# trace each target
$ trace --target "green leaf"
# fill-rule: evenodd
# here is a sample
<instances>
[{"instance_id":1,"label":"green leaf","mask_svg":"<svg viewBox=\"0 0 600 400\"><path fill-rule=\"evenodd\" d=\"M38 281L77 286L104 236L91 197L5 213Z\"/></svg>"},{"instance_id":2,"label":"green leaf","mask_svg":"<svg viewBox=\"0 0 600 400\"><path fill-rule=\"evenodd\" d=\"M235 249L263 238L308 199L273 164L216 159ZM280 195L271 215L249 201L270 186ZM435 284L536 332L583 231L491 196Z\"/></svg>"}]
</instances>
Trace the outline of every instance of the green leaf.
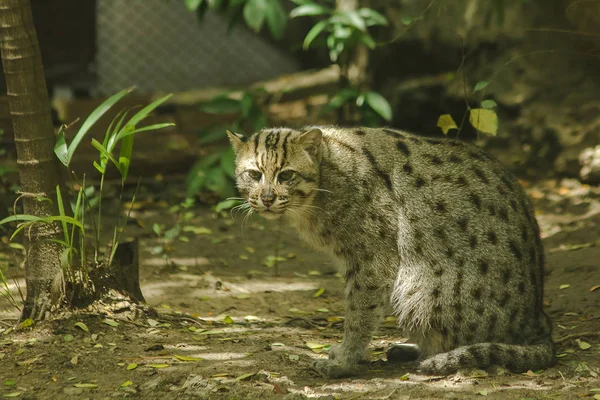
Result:
<instances>
[{"instance_id":1,"label":"green leaf","mask_svg":"<svg viewBox=\"0 0 600 400\"><path fill-rule=\"evenodd\" d=\"M498 127L498 118L496 113L492 110L479 108L480 109L471 109L470 112L469 120L472 126L478 130L482 132L487 133L491 135L496 135Z\"/></svg>"},{"instance_id":2,"label":"green leaf","mask_svg":"<svg viewBox=\"0 0 600 400\"><path fill-rule=\"evenodd\" d=\"M101 160L99 164L95 162L95 166L100 172L99 166L104 171L106 166L106 161L109 160L119 169L119 164L117 160L111 155L105 147L94 138L93 138L91 142L92 146L99 151Z\"/></svg>"},{"instance_id":3,"label":"green leaf","mask_svg":"<svg viewBox=\"0 0 600 400\"><path fill-rule=\"evenodd\" d=\"M190 11L196 11L198 7L199 7L204 0L185 0L185 4L186 8Z\"/></svg>"},{"instance_id":4,"label":"green leaf","mask_svg":"<svg viewBox=\"0 0 600 400\"><path fill-rule=\"evenodd\" d=\"M220 164L222 169L230 178L235 179L235 153L232 147L228 147L222 154L221 160Z\"/></svg>"},{"instance_id":5,"label":"green leaf","mask_svg":"<svg viewBox=\"0 0 600 400\"><path fill-rule=\"evenodd\" d=\"M169 364L163 363L161 364L148 364L149 367L157 369L160 369L169 367Z\"/></svg>"},{"instance_id":6,"label":"green leaf","mask_svg":"<svg viewBox=\"0 0 600 400\"><path fill-rule=\"evenodd\" d=\"M590 344L587 342L583 341L579 339L576 339L576 343L578 344L579 348L583 350L587 350L587 349L591 348L591 344Z\"/></svg>"},{"instance_id":7,"label":"green leaf","mask_svg":"<svg viewBox=\"0 0 600 400\"><path fill-rule=\"evenodd\" d=\"M17 391L15 392L7 393L3 394L3 397L6 398L14 398L19 397L24 393L22 392Z\"/></svg>"},{"instance_id":8,"label":"green leaf","mask_svg":"<svg viewBox=\"0 0 600 400\"><path fill-rule=\"evenodd\" d=\"M255 373L248 373L239 376L235 378L238 382L239 381L247 380L257 374Z\"/></svg>"},{"instance_id":9,"label":"green leaf","mask_svg":"<svg viewBox=\"0 0 600 400\"><path fill-rule=\"evenodd\" d=\"M135 363L132 363L128 364L128 365L126 369L129 370L133 370L137 368L138 366L139 365Z\"/></svg>"},{"instance_id":10,"label":"green leaf","mask_svg":"<svg viewBox=\"0 0 600 400\"><path fill-rule=\"evenodd\" d=\"M86 332L89 332L89 329L85 323L81 322L76 322L74 325L74 326L79 328Z\"/></svg>"},{"instance_id":11,"label":"green leaf","mask_svg":"<svg viewBox=\"0 0 600 400\"><path fill-rule=\"evenodd\" d=\"M319 297L325 292L325 288L319 288L313 295L314 298L318 298Z\"/></svg>"},{"instance_id":12,"label":"green leaf","mask_svg":"<svg viewBox=\"0 0 600 400\"><path fill-rule=\"evenodd\" d=\"M367 26L382 25L388 25L388 21L383 15L372 9L368 8L362 8L357 11L360 16L365 20Z\"/></svg>"},{"instance_id":13,"label":"green leaf","mask_svg":"<svg viewBox=\"0 0 600 400\"><path fill-rule=\"evenodd\" d=\"M560 286L559 284L559 289L561 290L565 289L570 288L571 285L569 284L561 284Z\"/></svg>"},{"instance_id":14,"label":"green leaf","mask_svg":"<svg viewBox=\"0 0 600 400\"><path fill-rule=\"evenodd\" d=\"M234 323L234 320L228 315L224 317L223 322L229 325L230 325Z\"/></svg>"},{"instance_id":15,"label":"green leaf","mask_svg":"<svg viewBox=\"0 0 600 400\"><path fill-rule=\"evenodd\" d=\"M405 16L401 18L402 25L403 24L407 26L412 24L413 23L413 19L412 18L408 16Z\"/></svg>"},{"instance_id":16,"label":"green leaf","mask_svg":"<svg viewBox=\"0 0 600 400\"><path fill-rule=\"evenodd\" d=\"M101 322L112 327L118 327L119 325L119 323L111 319L103 319Z\"/></svg>"},{"instance_id":17,"label":"green leaf","mask_svg":"<svg viewBox=\"0 0 600 400\"><path fill-rule=\"evenodd\" d=\"M325 20L319 22L313 26L306 36L303 43L303 49L306 50L310 47L310 45L329 24L329 21Z\"/></svg>"},{"instance_id":18,"label":"green leaf","mask_svg":"<svg viewBox=\"0 0 600 400\"><path fill-rule=\"evenodd\" d=\"M51 222L58 221L62 223L63 222L73 225L83 230L83 226L80 221L79 221L72 217L68 216L51 216L43 219L44 222Z\"/></svg>"},{"instance_id":19,"label":"green leaf","mask_svg":"<svg viewBox=\"0 0 600 400\"><path fill-rule=\"evenodd\" d=\"M65 212L64 205L60 189L60 185L57 185L56 188L57 204L59 212L59 215L64 217L65 216ZM65 238L65 242L68 242L69 238L68 229L66 221L62 220L64 221L61 221L63 232Z\"/></svg>"},{"instance_id":20,"label":"green leaf","mask_svg":"<svg viewBox=\"0 0 600 400\"><path fill-rule=\"evenodd\" d=\"M437 124L436 126L440 128L443 132L444 134L448 134L449 129L458 129L456 122L455 122L450 114L442 114L438 119Z\"/></svg>"},{"instance_id":21,"label":"green leaf","mask_svg":"<svg viewBox=\"0 0 600 400\"><path fill-rule=\"evenodd\" d=\"M266 0L248 0L243 10L243 15L246 22L249 27L255 32L259 32L263 25L265 19L268 6Z\"/></svg>"},{"instance_id":22,"label":"green leaf","mask_svg":"<svg viewBox=\"0 0 600 400\"><path fill-rule=\"evenodd\" d=\"M361 31L366 31L366 25L364 20L359 14L356 10L351 10L347 11L344 11L343 14L346 17L349 24L350 25Z\"/></svg>"},{"instance_id":23,"label":"green leaf","mask_svg":"<svg viewBox=\"0 0 600 400\"><path fill-rule=\"evenodd\" d=\"M98 388L98 386L97 384L85 383L79 383L72 385L77 388L88 388L92 389L94 388Z\"/></svg>"},{"instance_id":24,"label":"green leaf","mask_svg":"<svg viewBox=\"0 0 600 400\"><path fill-rule=\"evenodd\" d=\"M66 159L66 166L69 165L75 151L80 143L91 128L112 106L125 96L131 92L134 88L129 88L121 91L110 97L106 100L92 112L84 122L68 148Z\"/></svg>"},{"instance_id":25,"label":"green leaf","mask_svg":"<svg viewBox=\"0 0 600 400\"><path fill-rule=\"evenodd\" d=\"M219 96L214 98L209 101L199 105L199 109L204 112L210 114L231 114L240 112L241 108L241 104L239 100L234 99L224 96Z\"/></svg>"},{"instance_id":26,"label":"green leaf","mask_svg":"<svg viewBox=\"0 0 600 400\"><path fill-rule=\"evenodd\" d=\"M327 108L336 109L346 104L349 100L358 96L358 90L351 88L346 88L348 89L343 89L338 92L335 96L331 98L327 104ZM365 95L361 95L364 99ZM358 102L358 97L357 100Z\"/></svg>"},{"instance_id":27,"label":"green leaf","mask_svg":"<svg viewBox=\"0 0 600 400\"><path fill-rule=\"evenodd\" d=\"M386 99L378 93L372 91L365 94L365 100L368 105L384 119L387 121L391 121L392 117L392 110L390 105Z\"/></svg>"},{"instance_id":28,"label":"green leaf","mask_svg":"<svg viewBox=\"0 0 600 400\"><path fill-rule=\"evenodd\" d=\"M497 106L497 104L494 100L488 99L487 100L483 100L481 103L481 107L487 109L491 109Z\"/></svg>"},{"instance_id":29,"label":"green leaf","mask_svg":"<svg viewBox=\"0 0 600 400\"><path fill-rule=\"evenodd\" d=\"M488 86L489 82L487 81L480 81L478 82L477 82L474 88L473 93L480 91L484 89Z\"/></svg>"},{"instance_id":30,"label":"green leaf","mask_svg":"<svg viewBox=\"0 0 600 400\"><path fill-rule=\"evenodd\" d=\"M375 49L377 45L375 41L372 37L368 32L363 32L365 33L361 33L358 37L359 41L364 44L370 49Z\"/></svg>"},{"instance_id":31,"label":"green leaf","mask_svg":"<svg viewBox=\"0 0 600 400\"><path fill-rule=\"evenodd\" d=\"M117 137L117 140L120 140L136 134L142 132L157 130L158 130L169 127L175 126L175 124L173 123L159 123L157 124L149 125L144 127L131 130L129 130L121 131Z\"/></svg>"},{"instance_id":32,"label":"green leaf","mask_svg":"<svg viewBox=\"0 0 600 400\"><path fill-rule=\"evenodd\" d=\"M35 216L24 214L17 214L5 218L1 220L0 221L0 225L2 225L11 222L31 221L36 222L43 221L43 218L42 218Z\"/></svg>"},{"instance_id":33,"label":"green leaf","mask_svg":"<svg viewBox=\"0 0 600 400\"><path fill-rule=\"evenodd\" d=\"M68 161L67 156L68 150L64 134L65 129L65 125L61 125L58 131L57 136L56 142L54 147L54 151L57 157L63 165L68 166Z\"/></svg>"},{"instance_id":34,"label":"green leaf","mask_svg":"<svg viewBox=\"0 0 600 400\"><path fill-rule=\"evenodd\" d=\"M285 10L282 6L279 0L269 0L270 3L266 10L266 17L267 25L273 37L278 40L282 38L287 24L287 14Z\"/></svg>"},{"instance_id":35,"label":"green leaf","mask_svg":"<svg viewBox=\"0 0 600 400\"><path fill-rule=\"evenodd\" d=\"M303 4L297 7L290 12L290 18L295 18L305 16L316 16L330 13L330 9L321 5L314 3L306 3L308 4Z\"/></svg>"},{"instance_id":36,"label":"green leaf","mask_svg":"<svg viewBox=\"0 0 600 400\"><path fill-rule=\"evenodd\" d=\"M119 170L121 178L123 184L126 180L131 160L131 156L133 148L134 137L133 134L123 138L120 148L119 163Z\"/></svg>"}]
</instances>

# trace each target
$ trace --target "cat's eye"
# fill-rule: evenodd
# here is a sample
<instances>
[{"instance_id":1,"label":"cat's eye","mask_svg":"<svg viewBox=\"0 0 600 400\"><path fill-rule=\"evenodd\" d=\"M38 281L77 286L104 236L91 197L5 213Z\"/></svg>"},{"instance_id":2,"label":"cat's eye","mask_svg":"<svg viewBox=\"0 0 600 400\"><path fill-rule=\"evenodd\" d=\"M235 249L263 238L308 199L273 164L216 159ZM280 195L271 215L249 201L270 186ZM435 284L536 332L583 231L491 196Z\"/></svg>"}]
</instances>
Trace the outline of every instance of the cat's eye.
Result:
<instances>
[{"instance_id":1,"label":"cat's eye","mask_svg":"<svg viewBox=\"0 0 600 400\"><path fill-rule=\"evenodd\" d=\"M289 181L293 176L294 175L294 171L290 170L286 170L281 172L278 174L278 180L281 182Z\"/></svg>"},{"instance_id":2,"label":"cat's eye","mask_svg":"<svg viewBox=\"0 0 600 400\"><path fill-rule=\"evenodd\" d=\"M261 179L262 175L262 174L260 171L256 170L249 170L248 172L250 177L255 180L258 181Z\"/></svg>"}]
</instances>

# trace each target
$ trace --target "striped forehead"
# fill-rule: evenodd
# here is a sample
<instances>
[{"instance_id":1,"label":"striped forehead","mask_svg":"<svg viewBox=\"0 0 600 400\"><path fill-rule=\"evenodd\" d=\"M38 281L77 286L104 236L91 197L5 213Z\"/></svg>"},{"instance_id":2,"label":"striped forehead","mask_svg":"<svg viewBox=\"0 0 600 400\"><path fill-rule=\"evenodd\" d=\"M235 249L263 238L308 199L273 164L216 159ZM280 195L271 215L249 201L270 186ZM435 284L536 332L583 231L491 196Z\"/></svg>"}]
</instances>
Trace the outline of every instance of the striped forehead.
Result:
<instances>
[{"instance_id":1,"label":"striped forehead","mask_svg":"<svg viewBox=\"0 0 600 400\"><path fill-rule=\"evenodd\" d=\"M293 134L292 130L270 130L268 131L262 131L254 135L251 139L251 147L253 150L257 166L264 171L276 170L281 168L286 160L290 144L290 140Z\"/></svg>"}]
</instances>

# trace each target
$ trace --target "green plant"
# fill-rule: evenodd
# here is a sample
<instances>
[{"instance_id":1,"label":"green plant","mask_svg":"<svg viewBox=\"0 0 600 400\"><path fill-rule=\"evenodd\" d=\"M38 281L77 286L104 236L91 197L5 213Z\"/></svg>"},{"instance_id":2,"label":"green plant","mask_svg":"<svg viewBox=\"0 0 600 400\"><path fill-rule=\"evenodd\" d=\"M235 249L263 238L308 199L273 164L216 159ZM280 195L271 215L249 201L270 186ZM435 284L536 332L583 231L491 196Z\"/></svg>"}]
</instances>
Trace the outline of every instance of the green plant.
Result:
<instances>
[{"instance_id":1,"label":"green plant","mask_svg":"<svg viewBox=\"0 0 600 400\"><path fill-rule=\"evenodd\" d=\"M277 39L282 39L288 20L288 16L282 4L282 0L184 0L186 6L190 11L195 12L200 20L202 20L207 10L210 9L221 13L227 15L230 21L229 26L229 30L243 18L244 21L249 28L255 32L260 32L264 25L266 24L272 36Z\"/></svg>"},{"instance_id":2,"label":"green plant","mask_svg":"<svg viewBox=\"0 0 600 400\"><path fill-rule=\"evenodd\" d=\"M74 285L79 285L85 288L93 286L89 273L89 266L98 267L103 266L108 267L112 264L126 221L118 221L113 228L112 237L104 255L100 254L101 248L100 241L104 212L102 208L106 172L111 164L118 170L121 178L121 193L119 199L119 210L121 207L125 183L127 179L133 151L134 137L138 133L158 130L175 125L171 123L161 123L138 127L156 108L172 95L167 95L133 113L133 109L121 111L112 121L106 132L102 143L92 138L92 145L99 151L99 159L92 164L100 173L99 190L87 185L85 175L77 185L76 199L74 203L65 202L60 186L56 187L56 200L40 196L35 197L39 201L57 201L59 215L44 218L22 214L13 215L0 221L0 225L12 222L18 222L17 228L12 232L11 240L18 234L27 229L33 224L43 223L47 224L60 223L63 234L63 239L53 241L64 248L61 254L61 262L64 273L64 280ZM66 125L59 129L54 150L56 155L63 165L68 168L77 148L95 123L122 98L131 93L132 89L125 89L107 99L90 114L76 134L69 145L65 138ZM87 256L90 236L92 239L93 259L91 263ZM64 208L68 203L71 207L70 213ZM78 255L77 263L73 258Z\"/></svg>"},{"instance_id":3,"label":"green plant","mask_svg":"<svg viewBox=\"0 0 600 400\"><path fill-rule=\"evenodd\" d=\"M199 144L204 145L215 145L214 149L196 162L188 174L186 181L187 185L187 197L190 198L200 191L205 190L218 194L220 198L230 198L227 203L220 202L217 209L221 210L229 203L233 208L237 203L231 197L235 195L235 156L231 147L226 141L226 130L231 130L237 132L255 132L265 127L269 121L261 105L265 100L267 92L261 88L257 88L242 92L225 92L204 103L199 105L200 110L207 113L221 115L235 115L236 119L232 123L217 124L201 132Z\"/></svg>"},{"instance_id":4,"label":"green plant","mask_svg":"<svg viewBox=\"0 0 600 400\"><path fill-rule=\"evenodd\" d=\"M493 109L498 105L493 99L484 99L480 101L480 107L474 108L470 106L465 92L465 97L466 109L463 115L460 126L458 126L450 114L443 114L438 119L437 126L441 129L444 134L448 134L449 130L454 129L461 131L468 117L469 123L477 130L484 133L495 136L497 133L499 121L496 113ZM485 90L489 83L488 81L480 81L476 83L472 93L482 92L482 98L485 94Z\"/></svg>"},{"instance_id":5,"label":"green plant","mask_svg":"<svg viewBox=\"0 0 600 400\"><path fill-rule=\"evenodd\" d=\"M346 88L339 91L330 97L329 101L323 109L324 113L339 109L345 105L351 103L356 105L361 125L376 127L381 125L382 119L388 122L392 120L392 110L390 105L384 97L375 91L361 91L356 88Z\"/></svg>"},{"instance_id":6,"label":"green plant","mask_svg":"<svg viewBox=\"0 0 600 400\"><path fill-rule=\"evenodd\" d=\"M377 45L368 28L374 26L385 26L389 24L384 16L371 8L361 8L357 10L341 10L326 6L307 0L291 0L299 6L290 11L290 18L294 18L306 16L319 17L323 18L313 26L304 39L303 47L306 51L316 39L323 33L326 37L325 43L328 49L330 60L335 63L339 61L341 54L361 44L365 45L370 49L374 49Z\"/></svg>"},{"instance_id":7,"label":"green plant","mask_svg":"<svg viewBox=\"0 0 600 400\"><path fill-rule=\"evenodd\" d=\"M290 18L295 18L308 16L321 18L318 22L313 26L304 38L303 47L306 51L314 43L325 44L328 50L330 61L340 66L340 90L332 96L323 111L327 113L337 109L341 117L343 108L358 113L358 122L363 125L372 126L380 125L383 120L389 122L392 118L392 109L388 101L379 93L354 86L349 77L349 69L352 62L351 56L356 50L358 46L365 46L372 51L377 45L375 40L369 31L369 27L380 26L387 26L388 22L383 15L370 8L362 8L355 10L340 10L333 7L315 3L309 0L291 0L298 5L291 11ZM321 36L325 36L324 42L317 39Z\"/></svg>"}]
</instances>

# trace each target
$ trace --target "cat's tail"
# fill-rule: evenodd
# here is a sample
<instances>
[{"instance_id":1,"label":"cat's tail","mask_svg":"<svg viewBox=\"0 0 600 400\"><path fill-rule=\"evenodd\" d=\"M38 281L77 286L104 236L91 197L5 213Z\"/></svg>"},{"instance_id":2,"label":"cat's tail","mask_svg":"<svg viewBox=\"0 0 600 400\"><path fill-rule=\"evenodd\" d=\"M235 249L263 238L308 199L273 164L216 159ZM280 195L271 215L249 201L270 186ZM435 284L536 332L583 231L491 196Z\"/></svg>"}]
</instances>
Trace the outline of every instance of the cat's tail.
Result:
<instances>
[{"instance_id":1,"label":"cat's tail","mask_svg":"<svg viewBox=\"0 0 600 400\"><path fill-rule=\"evenodd\" d=\"M450 351L432 356L422 361L419 366L420 371L427 374L442 375L453 373L460 369L467 368L479 368L483 369L493 365L501 366L513 372L525 372L529 370L535 371L549 367L555 363L556 359L552 342L549 340L545 343L529 345L521 345L497 343L480 343L459 347Z\"/></svg>"}]
</instances>

